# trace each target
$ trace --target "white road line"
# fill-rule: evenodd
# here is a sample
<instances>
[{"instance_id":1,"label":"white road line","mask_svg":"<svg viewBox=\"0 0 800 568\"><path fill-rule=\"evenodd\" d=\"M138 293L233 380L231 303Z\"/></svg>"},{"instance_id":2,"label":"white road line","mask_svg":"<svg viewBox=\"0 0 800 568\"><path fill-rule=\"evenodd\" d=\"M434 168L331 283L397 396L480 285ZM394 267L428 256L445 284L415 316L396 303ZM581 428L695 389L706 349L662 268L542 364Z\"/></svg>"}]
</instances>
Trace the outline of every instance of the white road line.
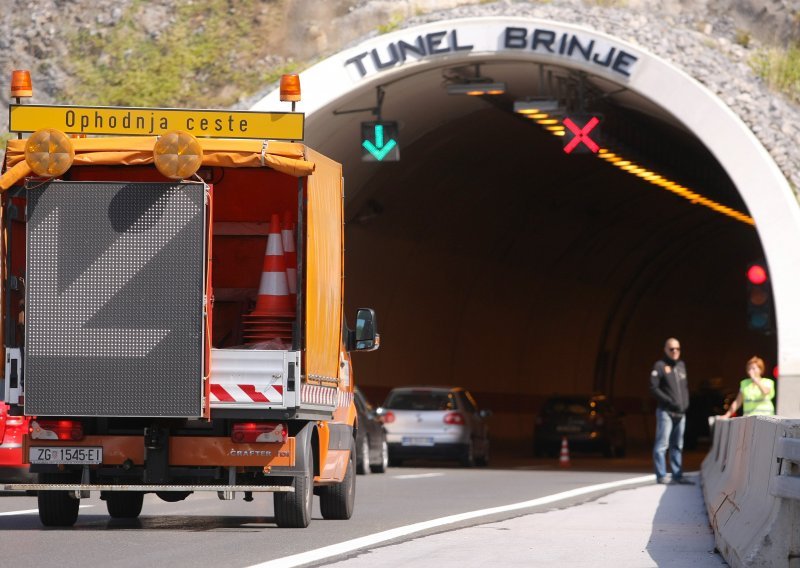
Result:
<instances>
[{"instance_id":1,"label":"white road line","mask_svg":"<svg viewBox=\"0 0 800 568\"><path fill-rule=\"evenodd\" d=\"M294 555L254 565L248 568L290 568L336 556L429 529L481 517L549 504L594 492L625 487L653 481L653 474L583 487L527 501L453 515L400 527Z\"/></svg>"},{"instance_id":2,"label":"white road line","mask_svg":"<svg viewBox=\"0 0 800 568\"><path fill-rule=\"evenodd\" d=\"M423 474L416 474L398 475L391 477L394 479L415 479L436 477L443 476L443 473L425 473Z\"/></svg>"},{"instance_id":3,"label":"white road line","mask_svg":"<svg viewBox=\"0 0 800 568\"><path fill-rule=\"evenodd\" d=\"M38 513L38 509L27 509L29 510L24 510L4 512L0 512L0 516L4 516L23 515L27 514ZM95 505L81 505L78 507L82 509L85 508L90 508Z\"/></svg>"}]
</instances>

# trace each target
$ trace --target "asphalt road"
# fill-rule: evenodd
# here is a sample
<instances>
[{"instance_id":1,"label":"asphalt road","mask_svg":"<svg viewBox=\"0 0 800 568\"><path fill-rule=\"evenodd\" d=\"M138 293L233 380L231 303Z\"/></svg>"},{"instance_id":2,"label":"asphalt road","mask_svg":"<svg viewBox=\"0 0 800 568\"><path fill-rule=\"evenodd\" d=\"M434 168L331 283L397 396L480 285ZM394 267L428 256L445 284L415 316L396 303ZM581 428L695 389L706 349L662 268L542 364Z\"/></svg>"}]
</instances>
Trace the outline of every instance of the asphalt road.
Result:
<instances>
[{"instance_id":1,"label":"asphalt road","mask_svg":"<svg viewBox=\"0 0 800 568\"><path fill-rule=\"evenodd\" d=\"M35 497L13 494L0 495L0 546L3 566L55 566L64 567L94 565L132 566L221 566L244 567L418 522L481 509L521 502L585 486L632 477L648 466L647 459L623 460L576 459L570 469L558 468L552 461L506 460L489 468L464 469L449 465L417 464L412 467L390 468L386 474L358 476L355 515L348 521L323 521L316 502L312 524L306 529L280 529L274 524L271 494L255 494L253 503L245 503L240 494L235 501L220 501L214 493L197 493L180 503L164 503L154 495L146 496L142 516L136 521L111 520L102 501L97 496L84 500L77 524L73 529L45 529L39 523ZM464 522L463 525L517 516L520 511ZM586 501L590 496L575 498L574 503Z\"/></svg>"}]
</instances>

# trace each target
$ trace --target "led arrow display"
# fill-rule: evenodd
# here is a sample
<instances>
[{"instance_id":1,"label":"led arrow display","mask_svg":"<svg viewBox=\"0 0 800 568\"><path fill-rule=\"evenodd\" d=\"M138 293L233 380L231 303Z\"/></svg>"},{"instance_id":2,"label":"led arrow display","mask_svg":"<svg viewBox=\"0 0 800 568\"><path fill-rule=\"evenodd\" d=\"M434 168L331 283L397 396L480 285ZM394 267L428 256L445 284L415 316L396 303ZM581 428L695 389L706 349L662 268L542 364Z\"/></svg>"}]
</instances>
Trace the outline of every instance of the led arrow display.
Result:
<instances>
[{"instance_id":1,"label":"led arrow display","mask_svg":"<svg viewBox=\"0 0 800 568\"><path fill-rule=\"evenodd\" d=\"M167 192L127 231L114 242L73 282L63 291L58 290L58 253L59 235L59 209L53 209L31 233L32 239L30 254L40 273L46 276L28 291L40 314L46 314L51 333L47 341L29 342L28 355L86 357L144 357L169 333L170 329L89 328L86 323L117 294L200 210L179 192Z\"/></svg>"},{"instance_id":2,"label":"led arrow display","mask_svg":"<svg viewBox=\"0 0 800 568\"><path fill-rule=\"evenodd\" d=\"M398 123L393 122L362 122L361 129L362 161L377 161L381 162L394 161L399 161L400 157L399 152L399 146L397 141L398 135Z\"/></svg>"}]
</instances>

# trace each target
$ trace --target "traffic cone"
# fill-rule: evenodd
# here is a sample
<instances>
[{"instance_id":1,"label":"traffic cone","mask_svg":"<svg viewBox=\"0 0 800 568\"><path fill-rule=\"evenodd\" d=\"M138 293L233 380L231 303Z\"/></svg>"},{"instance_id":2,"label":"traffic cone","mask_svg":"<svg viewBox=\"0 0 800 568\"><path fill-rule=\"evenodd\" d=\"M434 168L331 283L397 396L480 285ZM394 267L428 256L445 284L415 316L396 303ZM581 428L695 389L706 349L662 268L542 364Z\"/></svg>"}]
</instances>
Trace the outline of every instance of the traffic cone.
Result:
<instances>
[{"instance_id":1,"label":"traffic cone","mask_svg":"<svg viewBox=\"0 0 800 568\"><path fill-rule=\"evenodd\" d=\"M274 213L271 218L270 229L264 259L262 274L255 308L251 315L284 315L294 311L289 292L279 216Z\"/></svg>"},{"instance_id":2,"label":"traffic cone","mask_svg":"<svg viewBox=\"0 0 800 568\"><path fill-rule=\"evenodd\" d=\"M283 223L281 232L284 255L286 266L287 280L290 297L293 303L296 303L297 283L297 257L294 233L294 224L290 210L284 213Z\"/></svg>"},{"instance_id":3,"label":"traffic cone","mask_svg":"<svg viewBox=\"0 0 800 568\"><path fill-rule=\"evenodd\" d=\"M568 442L566 437L562 437L561 452L560 450L559 465L561 467L570 467L570 459L568 446Z\"/></svg>"}]
</instances>

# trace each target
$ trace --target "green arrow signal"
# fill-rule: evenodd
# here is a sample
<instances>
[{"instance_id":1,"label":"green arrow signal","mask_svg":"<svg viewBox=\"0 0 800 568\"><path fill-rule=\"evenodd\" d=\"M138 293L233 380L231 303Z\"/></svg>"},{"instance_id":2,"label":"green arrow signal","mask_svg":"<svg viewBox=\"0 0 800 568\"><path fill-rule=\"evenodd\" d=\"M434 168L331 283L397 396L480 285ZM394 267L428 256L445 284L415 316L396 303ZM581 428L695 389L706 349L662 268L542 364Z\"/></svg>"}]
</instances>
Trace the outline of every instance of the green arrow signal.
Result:
<instances>
[{"instance_id":1,"label":"green arrow signal","mask_svg":"<svg viewBox=\"0 0 800 568\"><path fill-rule=\"evenodd\" d=\"M388 140L384 145L384 126L381 124L376 124L374 128L374 133L375 143L374 143L367 139L362 142L362 146L378 161L382 161L386 156L397 144L396 140L392 139Z\"/></svg>"}]
</instances>

